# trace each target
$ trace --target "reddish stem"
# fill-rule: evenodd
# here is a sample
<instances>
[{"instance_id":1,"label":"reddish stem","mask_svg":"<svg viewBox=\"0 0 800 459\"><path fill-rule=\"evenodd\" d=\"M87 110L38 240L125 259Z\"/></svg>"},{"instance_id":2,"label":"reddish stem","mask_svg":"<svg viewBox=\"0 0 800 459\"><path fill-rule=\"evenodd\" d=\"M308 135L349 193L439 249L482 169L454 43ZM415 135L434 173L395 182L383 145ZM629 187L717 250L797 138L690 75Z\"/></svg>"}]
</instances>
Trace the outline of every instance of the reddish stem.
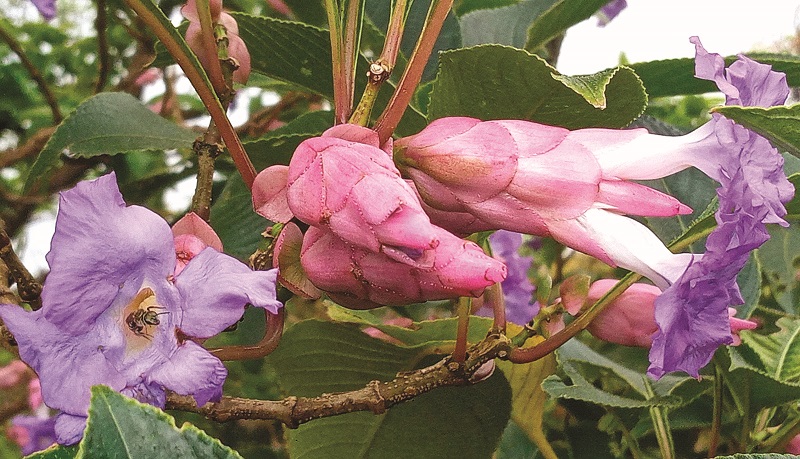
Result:
<instances>
[{"instance_id":1,"label":"reddish stem","mask_svg":"<svg viewBox=\"0 0 800 459\"><path fill-rule=\"evenodd\" d=\"M264 335L260 341L254 345L238 345L219 348L207 349L211 354L224 361L238 360L257 359L262 358L274 351L281 339L285 320L285 311L282 307L275 316L264 309L266 323L266 327Z\"/></svg>"},{"instance_id":2,"label":"reddish stem","mask_svg":"<svg viewBox=\"0 0 800 459\"><path fill-rule=\"evenodd\" d=\"M381 144L385 143L392 135L410 102L415 89L421 80L423 72L445 20L453 4L453 0L440 0L434 3L426 25L423 30L402 77L386 108L375 124L374 129L378 132Z\"/></svg>"}]
</instances>

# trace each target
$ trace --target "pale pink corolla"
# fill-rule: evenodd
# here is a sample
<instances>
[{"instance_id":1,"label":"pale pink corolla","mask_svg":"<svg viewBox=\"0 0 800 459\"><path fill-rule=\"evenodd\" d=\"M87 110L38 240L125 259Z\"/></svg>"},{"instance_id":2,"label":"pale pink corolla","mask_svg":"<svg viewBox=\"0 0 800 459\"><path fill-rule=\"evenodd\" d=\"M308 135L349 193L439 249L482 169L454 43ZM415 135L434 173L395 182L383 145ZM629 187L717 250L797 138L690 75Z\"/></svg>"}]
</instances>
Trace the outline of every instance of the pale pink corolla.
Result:
<instances>
[{"instance_id":1,"label":"pale pink corolla","mask_svg":"<svg viewBox=\"0 0 800 459\"><path fill-rule=\"evenodd\" d=\"M630 180L653 178L655 171L645 168L641 170L616 161L616 150L642 136L650 136L644 129L622 131L597 129L570 130L521 120L482 121L472 118L452 117L436 120L420 133L395 141L395 156L402 169L413 180L420 195L427 205L440 212L431 214L432 222L456 233L463 234L475 228L491 228L552 237L570 247L593 256L611 265L624 267L646 275L663 288L669 285L669 278L677 278L690 262L692 255L674 255L643 225L623 215L656 216L671 216L690 213L691 209L672 197ZM686 168L683 156L678 166L665 159L659 162L658 177ZM470 215L478 219L470 222L462 215Z\"/></svg>"}]
</instances>

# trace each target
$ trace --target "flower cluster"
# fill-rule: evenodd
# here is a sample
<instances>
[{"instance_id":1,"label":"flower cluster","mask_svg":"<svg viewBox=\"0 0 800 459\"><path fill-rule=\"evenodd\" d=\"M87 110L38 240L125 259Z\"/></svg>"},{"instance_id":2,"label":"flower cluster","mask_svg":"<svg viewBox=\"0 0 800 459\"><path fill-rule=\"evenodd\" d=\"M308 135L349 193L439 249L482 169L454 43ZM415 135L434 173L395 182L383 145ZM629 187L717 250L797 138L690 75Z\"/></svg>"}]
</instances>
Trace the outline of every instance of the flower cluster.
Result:
<instances>
[{"instance_id":1,"label":"flower cluster","mask_svg":"<svg viewBox=\"0 0 800 459\"><path fill-rule=\"evenodd\" d=\"M271 221L284 223L295 217L312 227L303 235L296 229L288 230L303 240L299 255L304 274L313 285L329 294L336 301L353 308L366 308L388 304L400 305L429 300L481 295L484 288L505 279L506 271L504 264L485 255L477 245L463 240L430 222L411 186L402 179L390 156L391 141L381 149L377 134L368 128L354 125L340 125L327 130L322 136L306 140L297 147L289 166L273 166L261 172L254 183L253 195L256 211ZM292 245L284 243L279 246L275 260L281 260L282 247ZM277 266L282 273L287 266Z\"/></svg>"},{"instance_id":2,"label":"flower cluster","mask_svg":"<svg viewBox=\"0 0 800 459\"><path fill-rule=\"evenodd\" d=\"M793 189L782 170L783 159L766 139L716 114L710 123L680 138L653 135L644 130L581 129L576 131L519 120L482 121L470 118L443 118L435 121L418 134L396 141L394 155L401 170L411 178L429 209L433 223L460 234L489 229L503 229L553 238L572 248L587 253L611 265L623 267L647 276L662 292L655 301L655 317L658 329L652 340L650 374L656 377L678 369L696 376L718 346L734 342L727 307L743 303L735 279L751 252L768 239L765 223L786 224L784 204L793 196ZM669 196L632 181L662 178L693 165L720 183L716 230L708 237L705 255L672 254L647 227L624 215L671 216L689 213L691 209ZM743 56L727 70L720 55L706 53L695 36L697 77L714 80L726 95L728 104L765 107L784 103L788 93L785 76Z\"/></svg>"},{"instance_id":3,"label":"flower cluster","mask_svg":"<svg viewBox=\"0 0 800 459\"><path fill-rule=\"evenodd\" d=\"M177 239L167 223L156 214L142 207L125 205L113 173L95 180L79 183L74 189L61 193L55 233L47 260L51 269L43 288L41 309L29 313L18 306L0 304L0 316L19 344L20 357L39 374L44 402L50 407L61 411L55 422L58 443L73 444L81 438L86 419L91 385L104 384L141 401L164 407L166 389L194 396L199 406L219 398L227 372L222 363L193 340L214 336L240 319L247 303L275 312L282 306L276 299L274 271L253 272L246 265L214 249L219 240L209 236L210 227L198 231L194 238L187 236L191 228L206 225L191 215L176 226Z\"/></svg>"}]
</instances>

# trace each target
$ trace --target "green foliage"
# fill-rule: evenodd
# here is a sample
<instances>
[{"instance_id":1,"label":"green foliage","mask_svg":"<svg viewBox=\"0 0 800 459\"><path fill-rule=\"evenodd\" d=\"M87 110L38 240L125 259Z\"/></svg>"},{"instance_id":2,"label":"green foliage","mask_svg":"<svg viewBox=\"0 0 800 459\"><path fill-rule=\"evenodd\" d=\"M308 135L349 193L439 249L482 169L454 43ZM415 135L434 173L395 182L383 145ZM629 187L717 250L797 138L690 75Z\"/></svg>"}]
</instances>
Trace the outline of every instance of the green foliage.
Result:
<instances>
[{"instance_id":1,"label":"green foliage","mask_svg":"<svg viewBox=\"0 0 800 459\"><path fill-rule=\"evenodd\" d=\"M89 418L83 440L81 442L77 457L97 459L108 458L164 458L208 459L241 458L235 451L231 450L192 425L186 423L179 429L175 426L174 419L160 410L125 397L105 386L94 386L92 390L92 397L89 409Z\"/></svg>"},{"instance_id":2,"label":"green foliage","mask_svg":"<svg viewBox=\"0 0 800 459\"><path fill-rule=\"evenodd\" d=\"M484 44L499 44L513 46L517 48L525 48L531 24L536 22L545 12L558 2L558 0L525 0L513 2L496 2L495 7L475 9L458 18L462 28L463 46L467 47Z\"/></svg>"},{"instance_id":3,"label":"green foliage","mask_svg":"<svg viewBox=\"0 0 800 459\"><path fill-rule=\"evenodd\" d=\"M800 105L793 105L788 107L780 106L767 108L731 106L715 107L712 111L719 113L752 130L766 137L777 148L800 157Z\"/></svg>"},{"instance_id":4,"label":"green foliage","mask_svg":"<svg viewBox=\"0 0 800 459\"><path fill-rule=\"evenodd\" d=\"M35 453L26 457L26 459L73 459L78 455L79 447L78 445L68 446L63 446L59 445L57 446L53 446L43 451Z\"/></svg>"},{"instance_id":5,"label":"green foliage","mask_svg":"<svg viewBox=\"0 0 800 459\"><path fill-rule=\"evenodd\" d=\"M641 79L649 95L654 98L659 97L679 95L699 94L719 91L713 82L694 77L694 58L684 58L643 62L630 65ZM772 65L774 70L786 73L789 86L798 86L800 82L800 59L794 56L769 54L754 54L747 55L759 62ZM726 66L734 62L738 58L734 56L729 56L725 58Z\"/></svg>"},{"instance_id":6,"label":"green foliage","mask_svg":"<svg viewBox=\"0 0 800 459\"><path fill-rule=\"evenodd\" d=\"M542 46L551 39L562 33L569 27L588 18L596 12L599 8L609 2L605 0L559 0L553 4L553 6L543 14L539 16L528 31L528 39L525 48L529 50L534 50Z\"/></svg>"},{"instance_id":7,"label":"green foliage","mask_svg":"<svg viewBox=\"0 0 800 459\"><path fill-rule=\"evenodd\" d=\"M123 93L102 93L88 99L77 108L75 112L63 121L39 155L30 172L25 186L29 189L40 183L58 163L60 154L65 151L73 157L91 157L101 155L123 153L142 150L161 150L190 147L196 136L191 132L174 124L155 114L130 95Z\"/></svg>"},{"instance_id":8,"label":"green foliage","mask_svg":"<svg viewBox=\"0 0 800 459\"><path fill-rule=\"evenodd\" d=\"M262 239L261 234L269 224L267 220L254 212L252 201L252 196L240 176L236 175L229 179L220 195L212 206L210 223L222 241L225 252L245 262L258 246Z\"/></svg>"},{"instance_id":9,"label":"green foliage","mask_svg":"<svg viewBox=\"0 0 800 459\"><path fill-rule=\"evenodd\" d=\"M293 458L352 457L393 457L484 458L489 456L497 444L510 415L510 390L503 376L497 373L489 379L473 386L437 389L391 409L386 414L354 413L313 421L290 433L290 449ZM316 396L322 393L357 389L374 379L388 382L398 373L435 362L439 358L432 356L428 359L423 347L397 346L368 336L353 325L310 320L298 323L286 331L280 348L268 358L277 369L282 388L289 394L300 396ZM424 334L423 338L412 338L416 342L430 341L430 332L423 328L413 333Z\"/></svg>"},{"instance_id":10,"label":"green foliage","mask_svg":"<svg viewBox=\"0 0 800 459\"><path fill-rule=\"evenodd\" d=\"M558 80L559 73L539 57L508 47L487 45L442 53L440 59L440 70L432 92L428 116L432 120L448 116L470 116L482 119L522 119L574 129L586 127L625 127L643 112L647 98L637 76L629 69L622 67L613 72L613 78L607 72L594 79L584 78L581 91L586 95L589 87L592 101L597 101L597 94L605 94L606 108L601 110L592 106L585 97ZM571 85L576 86L576 80L568 79Z\"/></svg>"}]
</instances>

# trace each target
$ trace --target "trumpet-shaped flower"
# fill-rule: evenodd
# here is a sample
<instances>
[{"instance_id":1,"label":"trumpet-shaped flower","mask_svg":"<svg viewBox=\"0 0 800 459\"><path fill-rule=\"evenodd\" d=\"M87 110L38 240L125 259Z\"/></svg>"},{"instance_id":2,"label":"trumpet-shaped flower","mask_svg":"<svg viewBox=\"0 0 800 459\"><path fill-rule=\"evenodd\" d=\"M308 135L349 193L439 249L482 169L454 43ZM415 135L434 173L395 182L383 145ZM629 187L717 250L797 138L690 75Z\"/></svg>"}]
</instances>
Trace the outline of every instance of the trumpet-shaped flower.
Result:
<instances>
[{"instance_id":1,"label":"trumpet-shaped flower","mask_svg":"<svg viewBox=\"0 0 800 459\"><path fill-rule=\"evenodd\" d=\"M611 0L602 7L600 9L595 15L598 20L598 26L603 27L613 20L621 11L627 7L627 0Z\"/></svg>"},{"instance_id":2,"label":"trumpet-shaped flower","mask_svg":"<svg viewBox=\"0 0 800 459\"><path fill-rule=\"evenodd\" d=\"M646 130L583 129L574 131L523 121L481 121L468 118L444 118L433 122L422 132L395 142L395 159L415 183L421 198L436 211L457 213L458 218L432 220L452 231L464 233L465 213L480 220L468 224L550 237L611 264L645 275L664 291L656 303L656 321L659 326L652 349L650 374L657 377L669 371L681 370L696 376L719 345L732 343L726 307L742 302L735 280L749 253L768 239L764 223L784 224L785 204L794 193L782 170L783 158L764 138L716 114L710 122L686 136L668 137L649 134ZM691 210L673 198L631 181L661 178L693 165L720 183L718 227L708 238L706 255L672 254L647 227L623 215L669 216L687 213ZM783 103L788 93L784 75L771 71L770 67L742 57L726 71L722 57L706 52L695 37L698 77L715 80L730 104L768 106Z\"/></svg>"},{"instance_id":3,"label":"trumpet-shaped flower","mask_svg":"<svg viewBox=\"0 0 800 459\"><path fill-rule=\"evenodd\" d=\"M273 166L259 173L253 188L254 205L258 213L273 221L286 222L293 215L307 224L329 230L344 241L372 252L380 252L400 262L419 267L431 267L430 251L439 244L437 232L421 207L413 189L402 179L388 152L379 148L378 134L367 128L354 125L340 125L327 130L322 136L305 140L296 149L289 166Z\"/></svg>"},{"instance_id":4,"label":"trumpet-shaped flower","mask_svg":"<svg viewBox=\"0 0 800 459\"><path fill-rule=\"evenodd\" d=\"M432 265L426 268L415 267L395 260L382 253L372 252L342 240L329 230L311 227L304 237L300 258L303 269L311 282L341 304L356 309L365 309L383 305L402 305L433 300L455 298L461 296L480 296L485 288L504 279L506 275L506 267L499 261L485 255L482 249L474 243L463 240L438 227L433 227L440 244L431 251Z\"/></svg>"},{"instance_id":5,"label":"trumpet-shaped flower","mask_svg":"<svg viewBox=\"0 0 800 459\"><path fill-rule=\"evenodd\" d=\"M222 331L240 318L247 303L276 312L281 305L275 298L275 271L254 272L238 261L209 247L192 258L177 275L174 237L167 223L153 212L138 206L126 206L117 187L114 173L92 181L79 183L74 189L61 193L55 233L47 258L51 271L44 284L41 309L29 313L14 305L0 305L0 316L19 344L20 357L39 374L44 401L49 407L60 410L55 426L59 443L70 444L79 441L85 424L91 385L104 384L141 401L163 407L166 389L193 396L199 405L219 397L227 372L221 362L189 338L208 338Z\"/></svg>"}]
</instances>

